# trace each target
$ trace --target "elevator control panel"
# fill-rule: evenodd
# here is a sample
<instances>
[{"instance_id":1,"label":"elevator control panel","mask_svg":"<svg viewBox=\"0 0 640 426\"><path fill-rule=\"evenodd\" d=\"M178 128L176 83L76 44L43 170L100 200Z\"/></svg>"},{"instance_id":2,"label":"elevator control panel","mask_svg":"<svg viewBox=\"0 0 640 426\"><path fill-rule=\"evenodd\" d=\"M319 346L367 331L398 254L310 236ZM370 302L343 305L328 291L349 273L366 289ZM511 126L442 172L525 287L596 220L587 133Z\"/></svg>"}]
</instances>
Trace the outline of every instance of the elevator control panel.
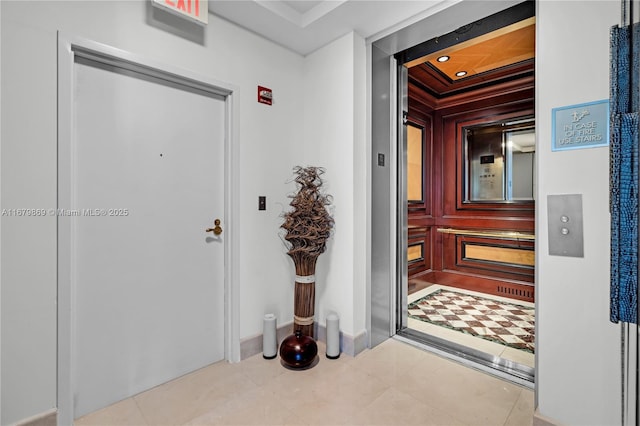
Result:
<instances>
[{"instance_id":1,"label":"elevator control panel","mask_svg":"<svg viewBox=\"0 0 640 426\"><path fill-rule=\"evenodd\" d=\"M576 257L584 257L583 219L582 212L582 194L563 194L559 195L548 195L547 199L548 223L549 255Z\"/></svg>"}]
</instances>

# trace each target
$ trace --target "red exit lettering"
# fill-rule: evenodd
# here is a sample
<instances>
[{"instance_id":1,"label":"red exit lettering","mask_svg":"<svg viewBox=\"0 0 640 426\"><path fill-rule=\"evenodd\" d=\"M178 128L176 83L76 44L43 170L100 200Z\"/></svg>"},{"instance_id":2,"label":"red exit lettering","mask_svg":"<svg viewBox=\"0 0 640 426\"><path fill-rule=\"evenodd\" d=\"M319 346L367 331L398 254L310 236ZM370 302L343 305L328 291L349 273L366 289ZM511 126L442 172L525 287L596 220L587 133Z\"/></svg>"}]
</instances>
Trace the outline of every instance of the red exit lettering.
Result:
<instances>
[{"instance_id":1,"label":"red exit lettering","mask_svg":"<svg viewBox=\"0 0 640 426\"><path fill-rule=\"evenodd\" d=\"M155 7L158 7L168 12L192 21L200 25L206 26L208 22L208 0L146 0L151 2Z\"/></svg>"},{"instance_id":2,"label":"red exit lettering","mask_svg":"<svg viewBox=\"0 0 640 426\"><path fill-rule=\"evenodd\" d=\"M194 11L193 15L199 18L200 0L177 0L177 2L174 0L165 0L165 4L173 8L192 15L192 2Z\"/></svg>"}]
</instances>

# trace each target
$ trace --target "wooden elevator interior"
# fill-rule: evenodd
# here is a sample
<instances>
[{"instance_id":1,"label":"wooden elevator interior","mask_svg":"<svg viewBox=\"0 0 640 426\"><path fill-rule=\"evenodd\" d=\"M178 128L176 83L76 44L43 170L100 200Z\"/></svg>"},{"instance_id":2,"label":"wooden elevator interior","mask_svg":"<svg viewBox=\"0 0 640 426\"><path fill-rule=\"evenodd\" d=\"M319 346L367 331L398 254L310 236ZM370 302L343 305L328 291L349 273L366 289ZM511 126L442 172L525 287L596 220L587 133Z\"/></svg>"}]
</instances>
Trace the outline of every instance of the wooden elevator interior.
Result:
<instances>
[{"instance_id":1,"label":"wooden elevator interior","mask_svg":"<svg viewBox=\"0 0 640 426\"><path fill-rule=\"evenodd\" d=\"M408 277L410 286L422 281L534 302L535 222L535 119L534 115L535 75L535 2L527 1L397 54L397 60L408 68L407 154L408 232ZM518 145L510 139L521 133L531 142ZM518 173L525 176L525 185L515 181ZM480 142L493 136L495 142ZM524 160L527 166L517 166Z\"/></svg>"}]
</instances>

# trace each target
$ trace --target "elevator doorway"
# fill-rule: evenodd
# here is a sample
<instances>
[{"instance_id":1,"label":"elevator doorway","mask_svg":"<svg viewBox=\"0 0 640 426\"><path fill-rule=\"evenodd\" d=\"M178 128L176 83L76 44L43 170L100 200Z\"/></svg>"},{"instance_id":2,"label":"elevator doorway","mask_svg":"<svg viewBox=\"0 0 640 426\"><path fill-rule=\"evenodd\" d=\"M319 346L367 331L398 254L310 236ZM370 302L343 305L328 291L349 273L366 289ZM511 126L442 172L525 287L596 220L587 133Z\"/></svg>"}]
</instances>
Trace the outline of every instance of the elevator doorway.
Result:
<instances>
[{"instance_id":1,"label":"elevator doorway","mask_svg":"<svg viewBox=\"0 0 640 426\"><path fill-rule=\"evenodd\" d=\"M532 3L525 2L410 48L397 54L398 116L398 263L396 332L400 335L493 369L522 382L533 383L535 359L535 169L535 11Z\"/></svg>"}]
</instances>

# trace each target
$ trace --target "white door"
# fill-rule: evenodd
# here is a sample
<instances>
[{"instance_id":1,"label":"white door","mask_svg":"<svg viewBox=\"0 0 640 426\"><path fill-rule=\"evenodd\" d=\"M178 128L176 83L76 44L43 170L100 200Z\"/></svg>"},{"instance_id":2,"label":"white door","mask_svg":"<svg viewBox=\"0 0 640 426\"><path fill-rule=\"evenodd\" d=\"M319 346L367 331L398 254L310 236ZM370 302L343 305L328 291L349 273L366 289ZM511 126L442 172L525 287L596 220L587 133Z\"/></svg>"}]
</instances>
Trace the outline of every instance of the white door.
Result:
<instances>
[{"instance_id":1,"label":"white door","mask_svg":"<svg viewBox=\"0 0 640 426\"><path fill-rule=\"evenodd\" d=\"M224 167L225 99L217 95L151 76L79 58L75 62L74 139L73 147L75 175L72 179L74 205L78 210L72 224L72 274L75 284L73 293L75 309L73 378L74 417L80 416L222 359L224 355L224 233L218 236L204 231L218 218L224 228Z\"/></svg>"}]
</instances>

